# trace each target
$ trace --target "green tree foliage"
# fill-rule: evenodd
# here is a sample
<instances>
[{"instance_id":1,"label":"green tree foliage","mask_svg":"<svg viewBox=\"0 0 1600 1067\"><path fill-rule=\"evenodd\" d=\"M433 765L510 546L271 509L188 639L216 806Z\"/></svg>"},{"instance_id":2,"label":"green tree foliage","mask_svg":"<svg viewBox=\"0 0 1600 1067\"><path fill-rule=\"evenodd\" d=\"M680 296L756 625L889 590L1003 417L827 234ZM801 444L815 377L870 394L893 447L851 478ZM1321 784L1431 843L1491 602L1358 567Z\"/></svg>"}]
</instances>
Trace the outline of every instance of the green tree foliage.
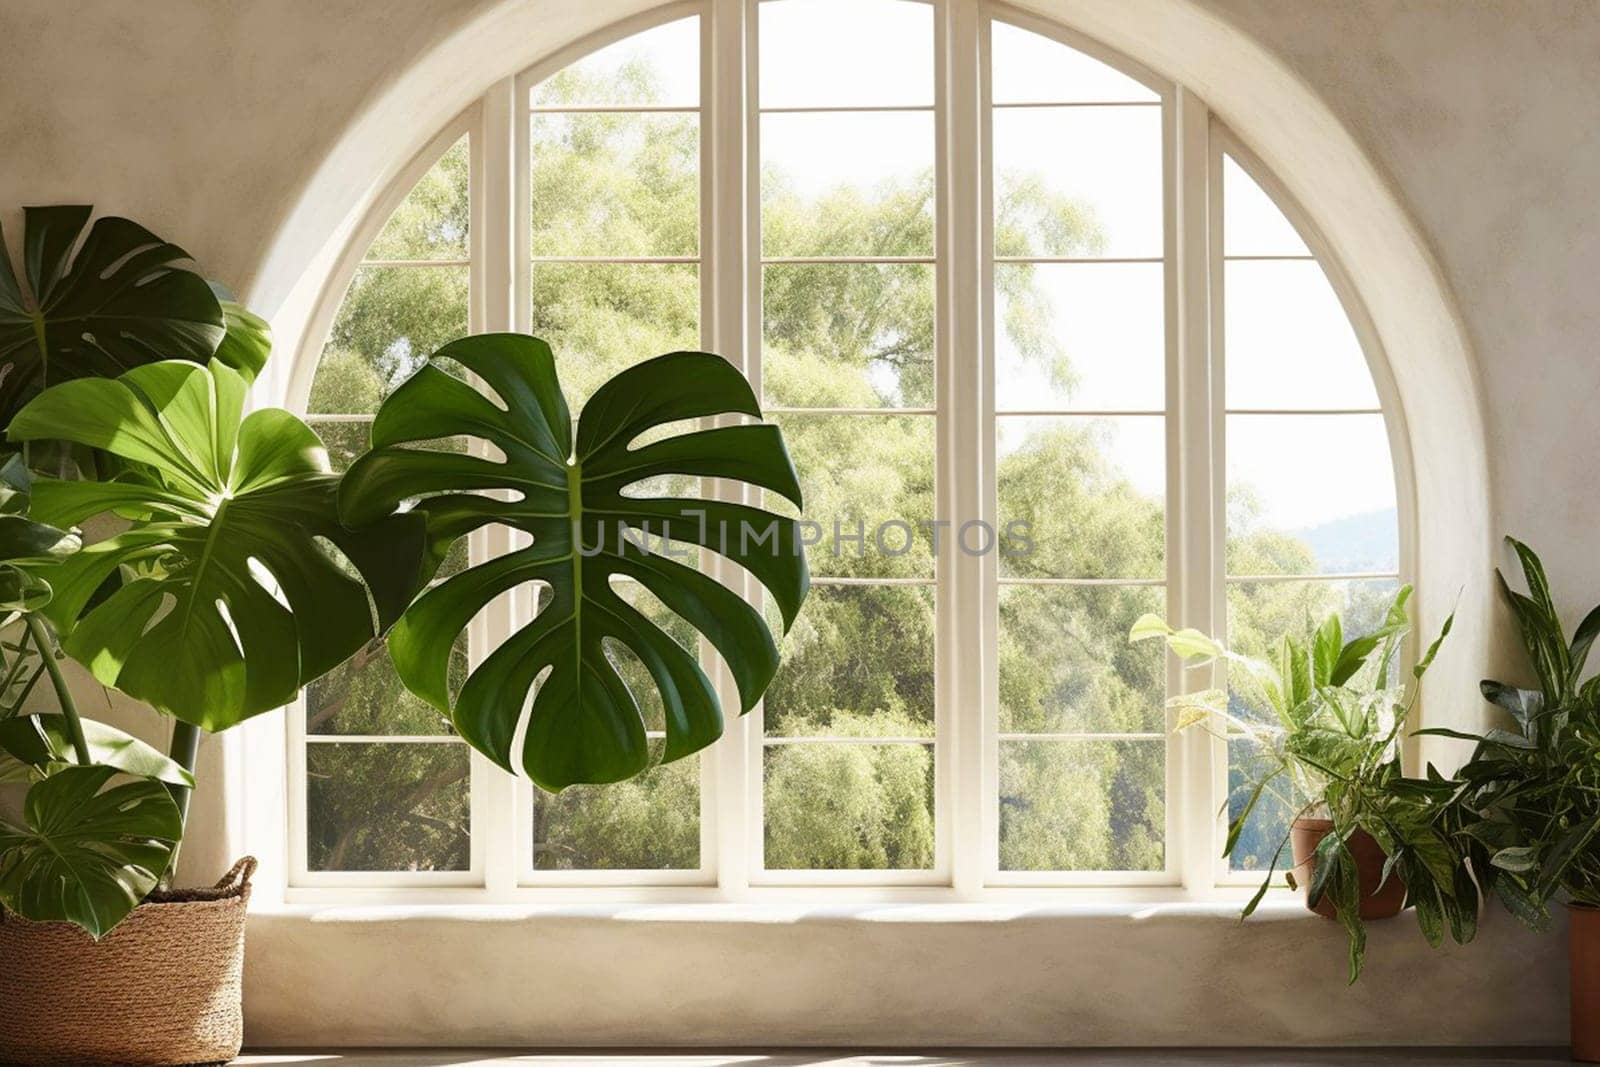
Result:
<instances>
[{"instance_id":1,"label":"green tree foliage","mask_svg":"<svg viewBox=\"0 0 1600 1067\"><path fill-rule=\"evenodd\" d=\"M767 403L787 407L930 406L934 401L934 273L925 264L769 265L764 272L764 391ZM699 247L699 126L692 115L538 114L531 119L532 244L536 255L694 255ZM784 645L785 664L766 695L768 736L931 737L935 614L931 589L907 586L817 588ZM1127 630L1142 613L1166 610L1160 588L1009 586L1001 599L1000 700L1005 731L1160 732L1165 665L1157 651L1127 644ZM1164 861L1164 747L1159 741L1008 742L1001 750L1001 866L1010 869L1159 869ZM933 863L932 745L795 743L769 746L764 759L766 864L773 868L926 868ZM1163 505L1134 488L1106 450L1103 428L1087 420L1040 429L1000 462L1001 519L1030 521L1034 552L1002 561L1007 576L1164 576ZM918 529L904 554L835 544L833 528L933 517L933 419L923 416L846 417L797 413L779 416L805 492L807 516L825 528L810 560L814 576L932 578L929 533ZM312 863L381 869L460 866L466 860L466 785L430 746L312 746L338 750L312 767ZM572 406L630 362L699 343L699 282L696 265L534 264L532 330L553 344ZM365 268L349 292L312 391L312 412L368 412L425 354L466 329L466 271L447 268ZM650 868L698 866L699 761L691 758L617 785L573 789L535 802L535 864L542 868ZM813 196L770 167L762 180L763 242L768 252L797 257L868 248L885 255L925 255L933 246L933 174L869 189L845 185ZM466 255L465 145L452 149L399 208L369 258L450 258ZM1043 178L1019 175L996 210L996 254L1095 255L1105 244L1090 207L1052 193ZM351 666L323 683L319 704L340 733L446 731L378 662ZM1073 362L1031 266L1000 271L1006 333L1019 352L1066 389L1074 383ZM1250 655L1273 635L1338 606L1334 587L1294 582L1235 587L1230 642ZM1307 572L1311 553L1302 542L1254 523L1250 499L1237 497L1229 573ZM603 88L606 100L654 101L657 81L646 65L633 63ZM540 89L546 105L599 98L598 86L569 70ZM346 458L364 447L365 427L328 424ZM646 727L656 729L660 710L645 706ZM1278 840L1264 813L1259 838Z\"/></svg>"}]
</instances>

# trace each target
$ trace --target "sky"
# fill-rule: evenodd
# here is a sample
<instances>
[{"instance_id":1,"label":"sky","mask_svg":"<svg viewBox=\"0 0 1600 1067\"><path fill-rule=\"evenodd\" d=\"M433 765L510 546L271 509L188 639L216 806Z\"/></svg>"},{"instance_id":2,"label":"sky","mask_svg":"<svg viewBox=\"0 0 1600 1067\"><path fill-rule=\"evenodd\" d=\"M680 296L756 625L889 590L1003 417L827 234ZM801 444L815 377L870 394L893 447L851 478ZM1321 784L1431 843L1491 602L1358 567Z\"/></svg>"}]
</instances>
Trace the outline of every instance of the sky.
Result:
<instances>
[{"instance_id":1,"label":"sky","mask_svg":"<svg viewBox=\"0 0 1600 1067\"><path fill-rule=\"evenodd\" d=\"M764 113L760 123L763 166L779 169L806 195L848 184L869 190L887 180L908 179L932 167L934 150L933 9L913 0L769 0L759 8L759 97L762 108L928 108L921 111ZM1089 207L1103 235L1103 257L1162 256L1161 133L1157 95L1137 81L1061 43L997 22L992 37L993 150L997 186L1024 174ZM997 410L1159 410L1164 404L1163 266L1159 263L1036 265L1035 284L1047 295L1076 379L1070 392L1057 387L1042 368L1024 362L999 327L996 340ZM1314 261L1231 259L1225 264L1226 405L1231 409L1376 408L1377 398L1359 344L1327 279ZM1253 485L1268 525L1294 530L1395 506L1392 464L1380 415L1228 415L1229 483ZM691 17L643 32L579 61L597 74L644 55L661 74L662 103L695 107L700 85L698 19ZM1226 256L1308 256L1304 242L1261 189L1230 158L1224 170L1224 252ZM1164 420L1159 415L1105 419L1105 445L1135 485L1154 496L1164 490ZM1002 418L1001 453L1017 446L1040 421Z\"/></svg>"}]
</instances>

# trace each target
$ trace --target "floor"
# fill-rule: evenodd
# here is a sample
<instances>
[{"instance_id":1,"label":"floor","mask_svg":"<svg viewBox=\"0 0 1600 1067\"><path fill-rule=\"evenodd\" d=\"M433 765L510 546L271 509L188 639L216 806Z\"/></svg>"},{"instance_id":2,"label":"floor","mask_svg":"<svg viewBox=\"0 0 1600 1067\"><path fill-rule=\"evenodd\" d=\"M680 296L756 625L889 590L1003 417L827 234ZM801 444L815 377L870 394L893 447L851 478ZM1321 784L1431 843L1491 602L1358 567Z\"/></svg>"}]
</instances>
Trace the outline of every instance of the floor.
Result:
<instances>
[{"instance_id":1,"label":"floor","mask_svg":"<svg viewBox=\"0 0 1600 1067\"><path fill-rule=\"evenodd\" d=\"M1484 1065L1530 1065L1568 1062L1565 1049L1452 1050L1412 1049L1266 1050L1083 1050L1047 1051L959 1051L944 1053L862 1053L819 1051L735 1051L718 1053L584 1052L510 1053L490 1051L374 1051L331 1053L267 1053L243 1056L237 1063L257 1067L489 1067L1029 1067L1109 1065L1116 1067L1339 1067L1346 1065L1408 1065L1412 1067L1480 1067Z\"/></svg>"}]
</instances>

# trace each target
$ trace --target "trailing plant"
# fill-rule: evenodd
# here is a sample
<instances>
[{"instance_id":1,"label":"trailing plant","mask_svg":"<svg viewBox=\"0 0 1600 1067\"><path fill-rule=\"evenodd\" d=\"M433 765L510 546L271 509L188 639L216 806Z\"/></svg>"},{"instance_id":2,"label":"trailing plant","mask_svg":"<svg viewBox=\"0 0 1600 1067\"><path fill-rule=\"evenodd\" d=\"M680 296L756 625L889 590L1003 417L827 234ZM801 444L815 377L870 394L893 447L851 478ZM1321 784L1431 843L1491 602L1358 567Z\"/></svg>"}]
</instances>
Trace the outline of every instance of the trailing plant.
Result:
<instances>
[{"instance_id":1,"label":"trailing plant","mask_svg":"<svg viewBox=\"0 0 1600 1067\"><path fill-rule=\"evenodd\" d=\"M1515 591L1497 569L1498 585L1514 616L1526 660L1538 685L1535 689L1486 679L1479 684L1485 698L1508 717L1507 725L1476 734L1435 728L1423 733L1475 741L1474 755L1457 772L1462 784L1456 800L1462 833L1472 843L1474 867L1487 891L1492 891L1513 915L1537 930L1550 923L1549 903L1561 894L1577 905L1600 908L1600 676L1583 680L1588 656L1600 630L1600 606L1588 612L1568 639L1561 623L1542 562L1529 546L1507 537L1524 573L1527 593Z\"/></svg>"},{"instance_id":2,"label":"trailing plant","mask_svg":"<svg viewBox=\"0 0 1600 1067\"><path fill-rule=\"evenodd\" d=\"M1413 670L1411 685L1400 680L1396 661L1410 627L1406 607L1412 589L1405 585L1398 592L1378 629L1346 639L1339 613L1330 614L1306 636L1284 633L1270 662L1239 655L1195 629L1175 630L1159 617L1147 614L1132 627L1131 640L1162 640L1193 668L1224 664L1233 693L1217 687L1173 698L1178 729L1206 729L1228 740L1244 740L1259 754L1245 788L1245 801L1230 820L1222 855L1230 857L1249 818L1266 797L1300 817L1326 817L1334 826L1317 847L1307 894L1311 907L1327 897L1349 936L1350 981L1357 980L1364 960L1366 939L1360 912L1361 885L1349 840L1358 832L1368 833L1387 855L1382 878L1401 877L1406 887L1405 907L1415 908L1418 923L1431 944L1439 944L1446 928L1462 944L1475 936L1478 891L1464 870L1449 819L1453 785L1430 766L1424 779L1407 778L1402 771L1400 741L1417 699L1421 681L1451 626L1450 618ZM1243 918L1253 913L1272 884L1290 833L1285 831L1259 888L1243 909Z\"/></svg>"}]
</instances>

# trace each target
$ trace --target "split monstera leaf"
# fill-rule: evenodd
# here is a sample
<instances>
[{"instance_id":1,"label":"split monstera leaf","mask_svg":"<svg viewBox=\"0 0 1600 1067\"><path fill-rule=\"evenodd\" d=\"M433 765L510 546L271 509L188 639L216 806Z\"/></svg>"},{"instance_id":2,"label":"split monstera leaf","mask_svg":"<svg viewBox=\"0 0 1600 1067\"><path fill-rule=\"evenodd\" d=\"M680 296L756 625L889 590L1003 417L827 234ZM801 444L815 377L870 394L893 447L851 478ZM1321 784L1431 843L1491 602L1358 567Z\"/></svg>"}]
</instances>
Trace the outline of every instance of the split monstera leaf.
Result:
<instances>
[{"instance_id":1,"label":"split monstera leaf","mask_svg":"<svg viewBox=\"0 0 1600 1067\"><path fill-rule=\"evenodd\" d=\"M358 531L338 523L338 480L315 433L289 413L271 408L243 416L246 381L228 365L167 361L138 366L114 379L83 377L51 387L27 403L8 427L11 441L62 440L113 456L122 471L112 482L40 480L32 484L23 527L0 513L0 537L14 531L21 545L49 544L52 528L70 550L0 560L0 577L18 569L29 597L3 606L26 616L35 653L56 682L62 715L15 715L0 720L0 743L10 775L34 781L23 805L23 825L0 824L0 904L34 920L70 920L97 937L109 930L160 883L183 833L182 803L195 780L181 764L118 730L77 718L43 622L61 636L62 647L103 682L193 726L216 732L291 701L302 686L336 666L399 618L421 582L423 517L393 515ZM90 520L114 520L118 531L85 547L63 531Z\"/></svg>"},{"instance_id":2,"label":"split monstera leaf","mask_svg":"<svg viewBox=\"0 0 1600 1067\"><path fill-rule=\"evenodd\" d=\"M218 360L252 380L271 353L268 324L238 304L220 297L207 280L183 266L189 254L126 218L102 216L83 234L93 210L87 206L26 207L22 258L27 291L20 285L0 233L0 424L8 423L29 399L51 385L82 377L113 377L133 367L169 359Z\"/></svg>"},{"instance_id":3,"label":"split monstera leaf","mask_svg":"<svg viewBox=\"0 0 1600 1067\"><path fill-rule=\"evenodd\" d=\"M420 496L413 510L426 517L434 566L456 540L492 523L511 527L524 545L447 578L423 593L388 636L391 658L406 687L450 716L461 736L503 768L519 768L544 790L627 779L648 767L650 756L642 713L606 649L618 644L642 662L665 708L667 761L698 751L719 737L724 723L716 691L695 658L618 594L612 579L633 581L705 636L726 661L738 689L742 713L756 704L778 668L778 648L761 615L728 586L663 552L640 548L644 535L717 553L760 582L789 626L801 608L809 582L797 521L756 507L714 499L636 495L629 488L665 476L734 479L802 503L795 471L777 426L753 421L661 436L662 428L688 420L762 414L749 383L727 360L706 353L676 352L624 369L590 396L574 428L548 344L524 335L496 334L464 338L445 346L383 403L372 428L372 448L347 472L340 495L341 515L353 526L380 521ZM544 590L537 614L478 664L454 697L448 683L449 654L456 637L494 598L523 585ZM417 447L460 436L491 446L500 459ZM493 392L492 398L435 365L445 358L465 367Z\"/></svg>"}]
</instances>

